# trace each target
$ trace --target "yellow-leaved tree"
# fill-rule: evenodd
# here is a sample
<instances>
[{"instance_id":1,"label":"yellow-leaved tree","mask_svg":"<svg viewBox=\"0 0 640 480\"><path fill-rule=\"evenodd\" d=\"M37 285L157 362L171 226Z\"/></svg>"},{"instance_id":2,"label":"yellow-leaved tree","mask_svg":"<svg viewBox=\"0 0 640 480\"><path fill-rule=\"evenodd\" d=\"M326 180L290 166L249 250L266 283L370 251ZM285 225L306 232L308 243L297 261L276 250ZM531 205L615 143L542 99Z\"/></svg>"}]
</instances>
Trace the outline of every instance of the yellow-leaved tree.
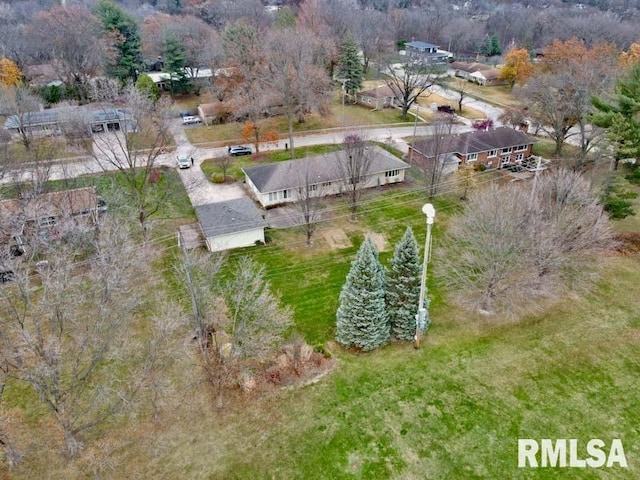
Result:
<instances>
[{"instance_id":1,"label":"yellow-leaved tree","mask_svg":"<svg viewBox=\"0 0 640 480\"><path fill-rule=\"evenodd\" d=\"M21 82L23 75L20 69L17 64L13 61L3 56L0 60L0 84L7 86L17 86Z\"/></svg>"},{"instance_id":2,"label":"yellow-leaved tree","mask_svg":"<svg viewBox=\"0 0 640 480\"><path fill-rule=\"evenodd\" d=\"M618 62L622 68L627 69L640 62L640 43L635 42L630 45L628 50L621 53L618 58Z\"/></svg>"},{"instance_id":3,"label":"yellow-leaved tree","mask_svg":"<svg viewBox=\"0 0 640 480\"><path fill-rule=\"evenodd\" d=\"M533 74L533 67L530 61L530 56L528 50L525 48L513 48L505 55L505 64L499 74L499 80L507 82L512 89L516 83L525 83L528 78Z\"/></svg>"}]
</instances>

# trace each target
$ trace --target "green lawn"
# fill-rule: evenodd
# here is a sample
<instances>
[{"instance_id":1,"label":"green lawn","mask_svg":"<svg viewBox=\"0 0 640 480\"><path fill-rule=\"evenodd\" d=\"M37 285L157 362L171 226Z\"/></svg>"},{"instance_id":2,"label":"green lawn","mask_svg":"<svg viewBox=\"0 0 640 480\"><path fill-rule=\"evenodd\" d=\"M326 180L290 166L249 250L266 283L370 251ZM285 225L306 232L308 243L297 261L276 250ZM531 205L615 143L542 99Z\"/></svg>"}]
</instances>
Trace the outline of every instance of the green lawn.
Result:
<instances>
[{"instance_id":1,"label":"green lawn","mask_svg":"<svg viewBox=\"0 0 640 480\"><path fill-rule=\"evenodd\" d=\"M169 409L159 422L136 417L123 432L123 444L113 443L107 478L208 479L517 479L640 478L639 382L640 312L640 258L606 256L591 288L565 296L554 304L543 304L541 312L514 323L495 322L449 305L438 281L438 260L442 236L451 215L461 208L456 196L437 198L433 265L429 279L431 327L420 350L408 344L392 344L368 354L349 353L332 344L338 298L346 273L364 234L375 233L387 240L380 257L385 266L407 225L411 225L420 243L424 237L423 195L415 188L390 187L368 194L362 203L358 222L349 222L345 204L340 200L331 203L331 215L318 227L311 249L304 246L304 234L296 230L270 231L273 241L268 245L228 253L231 264L241 255L250 255L266 266L268 280L294 312L296 327L311 344L327 342L338 360L335 371L318 383L302 388L283 390L261 399L246 395L222 412L186 392L178 408ZM630 469L517 469L517 438L578 438L582 445L591 438L622 439ZM342 229L352 244L347 248L330 250L322 232L328 229ZM72 478L75 470L62 464L58 470L49 470L48 478ZM14 478L37 478L21 465ZM91 472L81 469L84 478L92 478Z\"/></svg>"},{"instance_id":2,"label":"green lawn","mask_svg":"<svg viewBox=\"0 0 640 480\"><path fill-rule=\"evenodd\" d=\"M290 150L275 150L247 156L233 157L231 165L227 171L227 181L234 181L243 178L242 168L262 163L267 163L290 160L292 155ZM295 148L295 154L296 158L303 158L307 156L315 155L340 150L340 145L328 144L330 145L319 145L299 147ZM211 179L212 175L221 174L222 170L219 159L207 159L202 162L201 167L207 178Z\"/></svg>"},{"instance_id":3,"label":"green lawn","mask_svg":"<svg viewBox=\"0 0 640 480\"><path fill-rule=\"evenodd\" d=\"M330 111L326 117L315 114L307 115L304 123L294 123L294 132L303 132L330 128L388 124L393 123L402 123L403 119L398 111L394 109L386 109L375 111L359 105L345 105L343 110L339 95L336 90ZM191 127L186 129L186 133L191 143L196 144L202 144L219 142L224 144L243 143L249 142L242 138L243 123L231 123L229 124ZM280 134L281 138L285 138L288 134L288 125L287 120L283 115L262 120L260 128L265 132L274 131Z\"/></svg>"},{"instance_id":4,"label":"green lawn","mask_svg":"<svg viewBox=\"0 0 640 480\"><path fill-rule=\"evenodd\" d=\"M635 479L640 473L637 460L640 453L638 363L640 298L628 287L640 281L640 261L630 258L610 258L594 290L581 296L567 297L541 314L524 319L518 324L492 324L441 302L432 302L431 315L433 324L420 351L407 344L390 345L369 354L354 354L334 349L339 358L338 369L320 383L302 389L283 391L276 396L242 403L240 411L227 412L223 418L213 415L200 417L198 422L166 424L154 435L152 451L136 445L126 450L126 464L134 465L139 476L162 478L192 478L409 479L598 478ZM267 264L275 288L288 288L282 300L295 306L297 324L313 339L331 338L337 294L356 247L344 252L303 259L279 246L253 250L252 254ZM553 469L525 470L517 468L517 438L577 438L584 442L591 438L622 438L630 468L609 470ZM153 461L139 462L146 455L153 455ZM389 229L401 234L398 224ZM411 221L418 227L418 215Z\"/></svg>"},{"instance_id":5,"label":"green lawn","mask_svg":"<svg viewBox=\"0 0 640 480\"><path fill-rule=\"evenodd\" d=\"M185 432L184 425L167 426L155 440L154 452L158 460L142 471L146 475L188 478L412 479L593 478L639 478L638 458L640 454L638 424L640 321L640 299L629 286L640 283L640 259L607 257L601 275L590 292L570 296L517 323L492 323L447 304L435 280L430 277L431 316L433 324L420 351L407 344L396 344L368 354L352 354L332 346L339 359L338 369L322 382L303 389L284 391L276 396L244 403L240 411L227 412L222 423L213 416L192 424ZM343 205L334 205L334 218L316 232L316 244L310 250L303 246L301 232L275 231L271 245L230 254L230 260L247 253L266 265L271 284L282 293L284 303L294 307L296 326L311 344L332 339L338 296L351 261L365 232L383 233L389 242L380 259L387 265L393 246L408 224L413 226L418 238L424 238L424 221L419 209L425 199L413 191L390 189L380 196L366 199L358 223L347 222ZM595 472L576 469L517 469L517 438L577 438L584 442L591 438L622 438L630 468ZM322 228L343 228L353 243L350 248L328 252L321 238ZM449 216L459 208L455 201L438 199L435 249ZM130 460L145 453L135 448L129 452Z\"/></svg>"}]
</instances>

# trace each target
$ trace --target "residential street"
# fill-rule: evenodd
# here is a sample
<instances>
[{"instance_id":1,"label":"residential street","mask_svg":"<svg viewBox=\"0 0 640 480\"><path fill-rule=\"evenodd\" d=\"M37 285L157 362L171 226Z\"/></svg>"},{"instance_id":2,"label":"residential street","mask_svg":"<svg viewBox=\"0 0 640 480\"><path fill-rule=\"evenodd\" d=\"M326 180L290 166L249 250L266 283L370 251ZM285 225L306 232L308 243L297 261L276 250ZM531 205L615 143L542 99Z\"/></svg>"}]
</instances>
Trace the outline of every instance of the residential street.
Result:
<instances>
[{"instance_id":1,"label":"residential street","mask_svg":"<svg viewBox=\"0 0 640 480\"><path fill-rule=\"evenodd\" d=\"M214 184L206 178L200 167L203 160L227 155L227 147L207 148L199 148L192 146L187 137L180 119L171 121L170 130L176 142L176 151L160 155L155 164L177 168L176 152L187 152L194 160L194 166L187 169L180 169L179 172L191 201L194 206L242 197L246 194L241 182L230 184ZM322 133L302 134L295 137L295 147L323 144L341 143L344 135L350 132L356 132L367 137L369 140L389 143L404 153L408 152L408 144L402 139L414 135L414 126L392 127L375 127L331 129ZM93 157L82 159L63 160L55 162L50 168L48 175L51 180L71 178L89 174L99 174L106 170L116 170L113 166L102 168ZM25 182L31 181L36 173L37 168L8 173L1 179L0 183ZM419 135L428 135L432 133L432 127L418 124L415 133ZM281 139L278 146L263 146L262 150L273 150L282 149L287 140ZM454 132L459 133L471 130L468 125L454 125Z\"/></svg>"}]
</instances>

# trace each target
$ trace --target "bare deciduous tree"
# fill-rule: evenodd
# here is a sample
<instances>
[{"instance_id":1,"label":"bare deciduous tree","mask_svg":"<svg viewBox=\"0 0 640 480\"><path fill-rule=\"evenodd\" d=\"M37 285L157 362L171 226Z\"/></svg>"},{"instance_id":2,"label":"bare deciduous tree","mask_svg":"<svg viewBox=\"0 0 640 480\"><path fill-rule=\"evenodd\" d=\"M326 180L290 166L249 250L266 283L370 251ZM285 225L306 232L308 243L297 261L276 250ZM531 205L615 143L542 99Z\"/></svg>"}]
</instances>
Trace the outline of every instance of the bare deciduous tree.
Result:
<instances>
[{"instance_id":1,"label":"bare deciduous tree","mask_svg":"<svg viewBox=\"0 0 640 480\"><path fill-rule=\"evenodd\" d=\"M514 317L533 308L540 298L554 295L561 291L567 282L589 260L588 253L610 247L612 238L607 218L588 182L578 173L560 169L541 178L535 190L530 190L531 185L513 184L501 187L494 183L485 189L472 192L462 214L453 220L449 233L449 245L443 258L445 278L452 291L461 293L457 297L460 302L485 314L503 313Z\"/></svg>"},{"instance_id":2,"label":"bare deciduous tree","mask_svg":"<svg viewBox=\"0 0 640 480\"><path fill-rule=\"evenodd\" d=\"M438 192L445 169L449 160L450 148L453 142L452 131L454 123L454 115L438 112L432 125L432 135L422 141L417 142L416 146L420 143L420 150L429 158L417 160L412 156L411 161L417 168L420 174L428 198L433 198Z\"/></svg>"},{"instance_id":3,"label":"bare deciduous tree","mask_svg":"<svg viewBox=\"0 0 640 480\"><path fill-rule=\"evenodd\" d=\"M41 245L47 264L35 266L28 259L16 258L13 262L13 281L0 291L0 350L8 380L25 386L37 394L39 401L50 412L52 420L64 434L64 452L72 458L83 449L88 433L115 415L128 411L138 395L146 386L147 376L153 369L151 357L141 358L141 349L131 340L137 315L143 296L130 294L149 267L148 254L131 242L128 230L116 222L106 221L99 230L81 227L71 219L67 226L60 220L56 225L60 239ZM164 347L159 343L151 346L157 355Z\"/></svg>"},{"instance_id":4,"label":"bare deciduous tree","mask_svg":"<svg viewBox=\"0 0 640 480\"><path fill-rule=\"evenodd\" d=\"M344 137L341 151L337 153L338 157L338 174L342 181L342 189L343 193L347 198L351 214L351 221L357 221L356 215L367 177L370 173L372 160L368 150L368 143L360 134L350 134Z\"/></svg>"},{"instance_id":5,"label":"bare deciduous tree","mask_svg":"<svg viewBox=\"0 0 640 480\"><path fill-rule=\"evenodd\" d=\"M283 108L288 120L288 129L292 158L295 156L294 145L293 126L296 119L298 123L304 122L305 115L314 110L322 112L326 111L330 90L330 83L325 66L328 62L323 44L319 41L308 31L301 28L294 29L284 29L271 31L267 39L266 73L263 79L268 88L275 94ZM295 37L295 41L290 40Z\"/></svg>"},{"instance_id":6,"label":"bare deciduous tree","mask_svg":"<svg viewBox=\"0 0 640 480\"><path fill-rule=\"evenodd\" d=\"M163 196L152 179L156 170L158 157L164 150L169 138L168 123L171 109L169 103L162 99L155 103L135 87L129 86L120 97L113 98L112 84L108 83L101 91L108 91L105 100L110 97L114 105L123 105L119 112L125 119L119 123L119 128L112 131L102 132L93 136L93 157L101 168L106 171L115 170L122 174L130 200L135 208L137 220L142 230L145 240L149 238L149 218L158 211L162 203ZM105 116L117 113L111 105L104 108Z\"/></svg>"},{"instance_id":7,"label":"bare deciduous tree","mask_svg":"<svg viewBox=\"0 0 640 480\"><path fill-rule=\"evenodd\" d=\"M294 193L295 203L293 204L296 220L300 220L305 231L307 248L312 246L312 236L315 231L317 223L321 218L324 205L323 202L323 189L322 184L309 166L303 166L298 172L298 177L297 182L298 188Z\"/></svg>"},{"instance_id":8,"label":"bare deciduous tree","mask_svg":"<svg viewBox=\"0 0 640 480\"><path fill-rule=\"evenodd\" d=\"M28 87L24 86L13 87L3 86L0 89L0 110L3 114L11 116L20 137L20 139L26 150L29 151L33 141L33 133L31 125L33 113L38 111L41 103L40 99L35 95L31 91Z\"/></svg>"},{"instance_id":9,"label":"bare deciduous tree","mask_svg":"<svg viewBox=\"0 0 640 480\"><path fill-rule=\"evenodd\" d=\"M386 69L385 73L387 74L385 81L387 85L393 92L400 103L403 119L407 118L408 112L411 107L418 99L422 95L428 95L428 90L434 83L435 78L428 68L422 64L422 60L411 55L401 64L389 64Z\"/></svg>"},{"instance_id":10,"label":"bare deciduous tree","mask_svg":"<svg viewBox=\"0 0 640 480\"><path fill-rule=\"evenodd\" d=\"M184 250L182 263L179 268L179 273L185 280L191 299L193 312L191 316L205 379L219 408L223 406L224 388L237 385L244 369L256 367L271 357L282 343L284 333L292 326L292 314L290 310L281 306L279 297L272 292L265 278L265 269L244 256L240 259L230 280L223 284L216 279L224 257L218 256L197 256Z\"/></svg>"},{"instance_id":11,"label":"bare deciduous tree","mask_svg":"<svg viewBox=\"0 0 640 480\"><path fill-rule=\"evenodd\" d=\"M28 27L28 33L34 46L39 50L38 56L51 62L61 80L68 85L74 85L78 87L78 91L82 100L86 100L86 82L89 77L101 73L107 58L107 44L101 37L101 27L97 19L86 7L79 5L70 6L57 6L35 15Z\"/></svg>"}]
</instances>

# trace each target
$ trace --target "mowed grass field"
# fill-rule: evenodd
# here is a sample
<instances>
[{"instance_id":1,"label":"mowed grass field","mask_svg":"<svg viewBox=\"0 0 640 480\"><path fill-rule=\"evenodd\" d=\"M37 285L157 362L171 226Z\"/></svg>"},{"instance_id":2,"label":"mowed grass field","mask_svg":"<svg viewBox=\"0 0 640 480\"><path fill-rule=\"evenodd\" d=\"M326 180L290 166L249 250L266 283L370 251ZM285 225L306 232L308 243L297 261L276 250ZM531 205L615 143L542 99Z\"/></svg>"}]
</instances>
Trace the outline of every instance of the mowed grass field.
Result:
<instances>
[{"instance_id":1,"label":"mowed grass field","mask_svg":"<svg viewBox=\"0 0 640 480\"><path fill-rule=\"evenodd\" d=\"M640 281L640 258L611 256L599 259L601 266L590 288L567 296L515 324L482 318L448 304L437 282L438 241L449 216L459 208L453 197L435 202L438 210L433 273L430 279L432 325L419 351L407 344L392 344L369 354L350 353L331 343L339 292L351 261L365 232L383 233L388 245L379 257L387 265L393 246L408 224L413 226L419 239L425 234L419 207L425 201L416 190L391 189L366 200L358 223L349 222L343 205L333 205L333 219L316 232L314 248L305 248L301 231L272 231L273 243L265 247L232 254L230 259L247 252L266 265L269 279L295 313L296 325L310 343L328 342L338 360L336 369L318 383L297 389L283 390L266 398L245 397L223 413L206 409L196 422L178 411L142 442L131 446L119 458L126 473L113 477L221 479L434 479L589 478L632 479L640 477L639 399L640 345L640 298L635 287ZM518 469L517 438L577 438L583 446L590 438L622 439L629 469ZM352 242L352 247L330 251L321 234L327 228L341 228Z\"/></svg>"},{"instance_id":2,"label":"mowed grass field","mask_svg":"<svg viewBox=\"0 0 640 480\"><path fill-rule=\"evenodd\" d=\"M349 353L332 343L338 297L350 264L364 235L374 233L386 241L379 258L387 266L394 247L408 224L413 227L419 242L424 238L424 217L419 208L426 201L417 184L404 188L384 188L365 196L357 223L349 221L346 205L340 200L331 203L324 222L318 226L311 249L304 245L304 233L295 229L271 231L272 242L266 246L233 252L228 259L232 263L241 255L251 255L266 266L268 280L294 312L296 328L310 344L327 343L337 361L335 369L317 383L304 387L281 390L263 398L250 395L235 398L223 411L214 408L204 395L185 394L180 404L163 412L159 419L133 417L108 446L99 476L104 478L207 479L550 479L581 478L632 479L640 478L640 387L637 380L640 373L640 258L612 256L596 259L590 287L543 306L540 313L512 323L480 317L449 304L438 280L438 258L442 253L440 241L450 217L460 209L457 193L437 197L434 252L429 279L432 325L419 351L408 344L391 344L368 354ZM629 469L517 469L517 438L577 438L583 446L590 438L622 439ZM57 478L96 478L94 471L59 461L45 469L20 466L9 478ZM325 233L341 230L351 246L332 249Z\"/></svg>"},{"instance_id":3,"label":"mowed grass field","mask_svg":"<svg viewBox=\"0 0 640 480\"><path fill-rule=\"evenodd\" d=\"M364 356L338 351L338 369L317 384L296 390L283 391L274 397L241 402L236 411L200 417L197 422L177 417L154 434L151 447L132 446L124 463L138 466L134 472L146 478L258 479L263 478L302 479L395 479L610 478L638 478L638 359L640 301L628 288L640 281L638 259L609 259L604 274L595 289L584 297L567 298L545 312L516 324L492 326L443 304L432 308L433 325L420 351L408 345L392 345ZM584 442L591 438L622 439L630 469L542 469L517 469L517 438L577 438ZM321 306L324 295L315 300L322 314L332 314Z\"/></svg>"}]
</instances>

